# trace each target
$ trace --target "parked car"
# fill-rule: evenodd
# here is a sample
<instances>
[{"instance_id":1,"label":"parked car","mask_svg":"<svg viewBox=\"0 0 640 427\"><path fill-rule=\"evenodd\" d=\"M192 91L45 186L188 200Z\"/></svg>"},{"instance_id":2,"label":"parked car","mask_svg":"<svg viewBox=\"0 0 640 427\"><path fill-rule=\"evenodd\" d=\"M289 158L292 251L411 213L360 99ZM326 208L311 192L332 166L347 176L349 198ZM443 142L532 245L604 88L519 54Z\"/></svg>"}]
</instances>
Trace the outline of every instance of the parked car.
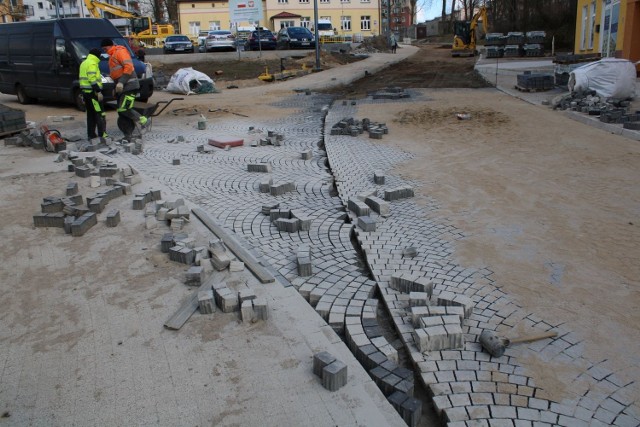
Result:
<instances>
[{"instance_id":1,"label":"parked car","mask_svg":"<svg viewBox=\"0 0 640 427\"><path fill-rule=\"evenodd\" d=\"M194 53L194 47L193 43L188 36L184 35L170 35L165 38L163 49L163 54L176 53Z\"/></svg>"},{"instance_id":2,"label":"parked car","mask_svg":"<svg viewBox=\"0 0 640 427\"><path fill-rule=\"evenodd\" d=\"M264 29L259 31L252 31L244 44L245 50L259 50L260 48L263 50L275 50L277 40L275 35L269 30Z\"/></svg>"},{"instance_id":3,"label":"parked car","mask_svg":"<svg viewBox=\"0 0 640 427\"><path fill-rule=\"evenodd\" d=\"M236 47L234 34L227 30L215 30L209 31L205 41L205 49L207 52L217 50L235 50Z\"/></svg>"},{"instance_id":4,"label":"parked car","mask_svg":"<svg viewBox=\"0 0 640 427\"><path fill-rule=\"evenodd\" d=\"M298 48L307 49L315 47L315 38L313 34L310 30L304 27L284 27L277 33L277 49L294 49Z\"/></svg>"}]
</instances>

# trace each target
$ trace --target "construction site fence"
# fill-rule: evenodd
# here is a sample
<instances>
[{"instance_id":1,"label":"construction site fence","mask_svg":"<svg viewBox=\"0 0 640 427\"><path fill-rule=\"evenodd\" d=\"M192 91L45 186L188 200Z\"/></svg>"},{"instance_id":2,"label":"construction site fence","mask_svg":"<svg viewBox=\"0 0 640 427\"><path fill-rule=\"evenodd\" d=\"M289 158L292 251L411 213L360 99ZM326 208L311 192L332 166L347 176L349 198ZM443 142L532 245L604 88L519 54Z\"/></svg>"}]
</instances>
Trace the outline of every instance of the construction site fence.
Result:
<instances>
[{"instance_id":1,"label":"construction site fence","mask_svg":"<svg viewBox=\"0 0 640 427\"><path fill-rule=\"evenodd\" d=\"M357 34L349 35L320 36L320 44L339 43L358 43L362 42L364 38L362 34L358 33Z\"/></svg>"}]
</instances>

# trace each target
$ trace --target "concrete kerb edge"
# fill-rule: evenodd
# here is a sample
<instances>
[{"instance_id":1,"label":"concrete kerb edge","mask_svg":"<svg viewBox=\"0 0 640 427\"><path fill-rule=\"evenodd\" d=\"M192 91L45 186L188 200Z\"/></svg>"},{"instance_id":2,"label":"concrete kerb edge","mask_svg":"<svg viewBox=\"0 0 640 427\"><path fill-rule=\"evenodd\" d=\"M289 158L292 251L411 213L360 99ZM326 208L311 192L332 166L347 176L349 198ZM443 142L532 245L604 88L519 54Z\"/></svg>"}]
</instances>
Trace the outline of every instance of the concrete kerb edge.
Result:
<instances>
[{"instance_id":1,"label":"concrete kerb edge","mask_svg":"<svg viewBox=\"0 0 640 427\"><path fill-rule=\"evenodd\" d=\"M250 253L247 249L242 246L238 240L224 230L209 217L203 209L199 208L193 208L192 211L195 216L213 233L224 242L227 247L246 264L249 269L261 283L272 283L276 281L274 276L266 268L261 265L254 255Z\"/></svg>"}]
</instances>

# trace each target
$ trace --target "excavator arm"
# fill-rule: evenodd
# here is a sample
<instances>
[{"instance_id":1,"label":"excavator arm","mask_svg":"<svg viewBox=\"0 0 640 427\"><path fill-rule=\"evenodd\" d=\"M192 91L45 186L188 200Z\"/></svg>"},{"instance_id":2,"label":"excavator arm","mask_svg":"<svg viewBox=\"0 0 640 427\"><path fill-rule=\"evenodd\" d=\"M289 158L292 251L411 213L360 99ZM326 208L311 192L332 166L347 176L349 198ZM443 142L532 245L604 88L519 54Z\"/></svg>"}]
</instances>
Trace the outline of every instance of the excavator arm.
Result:
<instances>
[{"instance_id":1,"label":"excavator arm","mask_svg":"<svg viewBox=\"0 0 640 427\"><path fill-rule=\"evenodd\" d=\"M99 1L95 0L84 0L88 10L93 17L102 18L100 11L107 12L119 17L126 18L135 18L140 16L138 13L129 11L120 7Z\"/></svg>"},{"instance_id":2,"label":"excavator arm","mask_svg":"<svg viewBox=\"0 0 640 427\"><path fill-rule=\"evenodd\" d=\"M476 34L479 21L482 19L485 34L488 29L488 21L487 10L485 6L482 6L469 22L460 21L456 22L454 41L452 47L452 56L473 56L476 52L477 34Z\"/></svg>"}]
</instances>

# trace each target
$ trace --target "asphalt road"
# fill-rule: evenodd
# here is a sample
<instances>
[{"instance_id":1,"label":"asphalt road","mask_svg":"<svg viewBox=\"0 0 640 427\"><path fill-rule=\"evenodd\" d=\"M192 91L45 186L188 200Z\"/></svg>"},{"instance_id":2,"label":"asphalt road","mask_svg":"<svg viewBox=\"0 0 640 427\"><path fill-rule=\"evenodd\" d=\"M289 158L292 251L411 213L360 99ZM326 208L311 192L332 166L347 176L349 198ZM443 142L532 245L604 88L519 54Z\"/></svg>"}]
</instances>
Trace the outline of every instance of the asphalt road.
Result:
<instances>
[{"instance_id":1,"label":"asphalt road","mask_svg":"<svg viewBox=\"0 0 640 427\"><path fill-rule=\"evenodd\" d=\"M151 49L146 49L147 60L152 59L154 63L167 64L185 62L186 57L195 64L202 62L207 62L212 60L223 61L231 61L241 59L256 59L260 58L269 59L275 59L298 56L303 57L314 50L312 49L284 50L240 51L227 52L223 51L207 52L199 53L201 52L178 54L164 54L161 48L153 48ZM343 49L350 50L355 46L352 44L334 44L330 45L322 45L322 50L339 50Z\"/></svg>"}]
</instances>

